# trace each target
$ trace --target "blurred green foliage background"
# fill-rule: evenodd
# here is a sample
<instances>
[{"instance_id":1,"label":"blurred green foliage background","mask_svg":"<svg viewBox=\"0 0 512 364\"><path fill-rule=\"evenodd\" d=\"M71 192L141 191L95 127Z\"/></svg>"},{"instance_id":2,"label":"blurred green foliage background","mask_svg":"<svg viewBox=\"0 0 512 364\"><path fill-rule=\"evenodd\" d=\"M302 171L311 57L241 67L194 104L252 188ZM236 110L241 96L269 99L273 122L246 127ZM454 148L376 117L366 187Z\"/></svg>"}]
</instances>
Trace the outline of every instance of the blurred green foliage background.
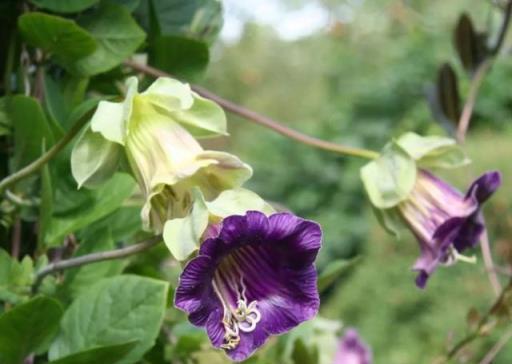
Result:
<instances>
[{"instance_id":1,"label":"blurred green foliage background","mask_svg":"<svg viewBox=\"0 0 512 364\"><path fill-rule=\"evenodd\" d=\"M327 140L379 149L391 138L407 130L423 133L443 134L447 133L432 118L425 95L426 89L435 81L437 69L442 62L450 61L460 77L462 93L466 92L469 83L452 47L452 31L461 12L468 12L479 29L494 30L500 21L499 14L489 1L449 0L425 0L407 1L391 0L341 1L327 0L315 3L334 17L328 26L299 39L283 40L272 25L256 20L246 22L239 40L217 44L213 58L205 77L205 84L217 93L302 131ZM322 308L323 316L357 327L373 349L376 363L397 364L430 363L467 331L466 316L470 309L485 310L494 300L479 251L475 251L479 259L476 265L462 264L438 270L424 292L414 286L414 273L409 270L419 251L415 239L406 233L399 242L385 235L373 216L361 187L358 171L365 161L341 157L299 144L230 114L231 139L225 141L232 150L253 166L255 174L249 186L266 198L284 205L298 214L319 221L324 228L325 242L318 264L320 270L334 259L361 256L361 260L326 292ZM512 64L507 41L503 54L495 64L480 93L467 142L467 151L473 162L472 166L446 176L463 190L483 171L498 168L503 172L504 186L486 208L494 254L498 265L506 267L510 259L512 222L509 178L512 174L509 158L512 152L511 133L512 100L509 85L512 78ZM505 332L505 327L466 351L467 362L477 362ZM280 0L283 16L307 5L312 1ZM496 359L497 364L512 363L512 343ZM228 1L226 9L239 10L230 16L243 18L243 7ZM347 11L351 14L349 22L335 21Z\"/></svg>"},{"instance_id":2,"label":"blurred green foliage background","mask_svg":"<svg viewBox=\"0 0 512 364\"><path fill-rule=\"evenodd\" d=\"M391 139L409 130L423 134L450 135L454 127L441 126L432 116L426 96L436 80L439 66L448 61L458 74L461 94L466 96L470 83L453 47L453 31L461 13L469 13L477 29L495 36L502 20L501 0L230 0L125 0L77 1L90 4L79 11L62 14L48 28L59 32L61 23L95 19L113 32L112 43L97 42L109 61L92 62L84 75L74 66L83 59L58 59L59 51L84 51L83 41L54 47L53 37L45 52L48 63L40 64L37 39L24 43L47 26L37 24L22 37L15 22L26 10L18 0L0 1L0 35L0 68L6 70L0 91L16 94L12 107L0 99L0 122L11 118L17 140L12 144L10 129L0 128L0 134L6 141L0 149L0 170L4 175L40 155L38 140L55 132L57 141L70 126L71 114L83 99L123 94L125 77L139 75L143 90L152 80L122 62L137 52L137 60L146 59L149 65L161 69L312 136L338 143L378 150ZM479 262L438 269L423 292L416 288L411 267L419 252L418 242L405 230L400 241L390 238L376 222L362 187L358 171L367 161L312 149L231 114L229 118L230 137L205 141L205 147L233 152L253 167L254 175L247 186L271 202L323 225L324 243L317 264L322 275L336 263L349 261L348 267L322 292L321 318L331 319L308 322L283 337L270 340L247 364L312 364L310 345L319 344L320 364L330 364L337 340L332 333L341 334L336 323L356 327L373 350L376 364L433 364L468 332L468 312L486 312L495 300L479 250L474 250ZM37 268L62 258L109 250L137 242L148 235L140 230L140 196L132 196L133 180L120 174L97 190L77 189L70 171L70 145L40 174L22 182L12 191L28 199L0 216L0 278L27 289L32 283L32 257ZM508 37L481 88L465 146L473 165L442 175L463 190L482 172L498 168L503 174L503 186L485 208L493 252L503 285L512 271L512 193L510 156L512 152L512 99L509 85L512 78L512 37ZM58 299L65 309L99 280L125 273L160 279L170 283L167 303L158 306L166 315L161 329L151 337L144 335L150 349L139 362L145 364L217 364L229 362L222 352L212 350L204 330L193 328L171 302L182 266L171 258L167 248L162 244L126 260L106 261L46 277L39 292ZM457 363L477 363L511 329L510 320L464 350ZM30 289L14 293L0 281L0 314L30 298ZM25 265L10 256L12 226L17 223L23 239L18 258L26 257ZM512 340L495 359L495 364L512 364ZM37 117L57 130L36 130L29 124ZM39 2L67 7L68 1L30 0L32 11ZM26 142L32 154L20 163L16 156ZM44 349L33 364L48 362ZM100 30L93 35L100 40L106 33ZM226 10L222 27L221 4ZM20 55L32 57L26 65ZM119 301L135 297L119 295ZM27 89L31 79L37 87ZM44 93L44 103L35 100ZM17 165L11 166L12 151Z\"/></svg>"}]
</instances>

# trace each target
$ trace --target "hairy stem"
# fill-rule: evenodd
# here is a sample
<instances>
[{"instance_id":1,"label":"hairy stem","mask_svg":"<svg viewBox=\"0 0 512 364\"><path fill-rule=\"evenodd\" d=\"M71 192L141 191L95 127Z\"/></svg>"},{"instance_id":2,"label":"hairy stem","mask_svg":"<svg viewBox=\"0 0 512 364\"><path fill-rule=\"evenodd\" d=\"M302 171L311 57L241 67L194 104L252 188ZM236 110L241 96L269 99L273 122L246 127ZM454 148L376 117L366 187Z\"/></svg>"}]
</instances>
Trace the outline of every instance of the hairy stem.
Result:
<instances>
[{"instance_id":1,"label":"hairy stem","mask_svg":"<svg viewBox=\"0 0 512 364\"><path fill-rule=\"evenodd\" d=\"M493 361L498 354L505 346L512 337L512 330L508 330L500 339L491 349L480 362L480 364L492 364Z\"/></svg>"},{"instance_id":2,"label":"hairy stem","mask_svg":"<svg viewBox=\"0 0 512 364\"><path fill-rule=\"evenodd\" d=\"M91 116L91 112L89 112L76 122L71 128L58 142L39 158L23 168L0 181L0 194L3 194L7 188L13 185L19 181L35 173L59 153L78 133L81 129L89 120Z\"/></svg>"},{"instance_id":3,"label":"hairy stem","mask_svg":"<svg viewBox=\"0 0 512 364\"><path fill-rule=\"evenodd\" d=\"M512 1L509 0L505 6L504 11L504 16L503 20L497 40L493 49L492 50L492 54L495 55L499 52L502 46L510 23L512 12Z\"/></svg>"},{"instance_id":4,"label":"hairy stem","mask_svg":"<svg viewBox=\"0 0 512 364\"><path fill-rule=\"evenodd\" d=\"M479 90L483 82L503 44L507 31L509 27L512 14L512 0L509 0L505 6L503 19L495 46L491 50L491 55L479 65L472 79L467 98L458 124L456 136L459 143L463 143L470 123ZM501 288L494 265L487 232L484 232L480 245L488 277L497 296L501 290Z\"/></svg>"},{"instance_id":5,"label":"hairy stem","mask_svg":"<svg viewBox=\"0 0 512 364\"><path fill-rule=\"evenodd\" d=\"M480 243L483 258L488 277L496 296L499 296L500 292L501 292L502 288L497 275L497 272L494 266L491 249L490 248L490 244L487 231L485 230L482 235Z\"/></svg>"},{"instance_id":6,"label":"hairy stem","mask_svg":"<svg viewBox=\"0 0 512 364\"><path fill-rule=\"evenodd\" d=\"M492 64L492 60L489 58L480 64L472 79L470 87L466 101L464 105L462 113L458 123L457 133L456 137L459 143L463 143L465 138L466 133L468 128L477 98L479 90L482 84L484 79Z\"/></svg>"},{"instance_id":7,"label":"hairy stem","mask_svg":"<svg viewBox=\"0 0 512 364\"><path fill-rule=\"evenodd\" d=\"M482 62L477 69L471 81L470 89L460 118L458 124L456 137L460 143L464 142L465 136L467 132L479 90L482 84L484 79L501 48L504 42L505 37L510 24L510 20L512 15L512 0L510 0L505 7L503 20L500 29L497 40L493 48L491 49L489 58Z\"/></svg>"},{"instance_id":8,"label":"hairy stem","mask_svg":"<svg viewBox=\"0 0 512 364\"><path fill-rule=\"evenodd\" d=\"M445 362L446 363L457 355L459 352L461 350L467 345L476 339L479 335L476 333L471 333L473 334L468 335L458 342L447 355L447 358Z\"/></svg>"},{"instance_id":9,"label":"hairy stem","mask_svg":"<svg viewBox=\"0 0 512 364\"><path fill-rule=\"evenodd\" d=\"M33 292L37 292L38 289L43 279L47 276L56 272L85 265L104 261L124 258L147 250L159 244L162 240L162 236L156 236L150 239L119 249L108 251L93 253L52 263L49 264L37 272L33 287Z\"/></svg>"},{"instance_id":10,"label":"hairy stem","mask_svg":"<svg viewBox=\"0 0 512 364\"><path fill-rule=\"evenodd\" d=\"M297 141L310 146L340 154L360 157L368 159L374 159L380 155L376 152L369 150L352 147L330 142L307 135L283 125L269 117L262 115L242 106L221 97L202 87L195 85L191 85L192 89L199 94L217 103L227 111L242 117L248 120L273 130L280 134ZM171 75L161 70L129 60L125 60L124 64L135 70L154 77L171 77Z\"/></svg>"},{"instance_id":11,"label":"hairy stem","mask_svg":"<svg viewBox=\"0 0 512 364\"><path fill-rule=\"evenodd\" d=\"M494 309L500 305L501 305L506 295L512 288L512 281L510 281L508 285L502 290L499 296L491 307L486 313L480 320L475 330L465 336L465 337L455 344L453 348L449 351L444 360L443 363L448 363L451 359L455 358L458 353L467 345L482 335L483 328L488 325L493 314Z\"/></svg>"}]
</instances>

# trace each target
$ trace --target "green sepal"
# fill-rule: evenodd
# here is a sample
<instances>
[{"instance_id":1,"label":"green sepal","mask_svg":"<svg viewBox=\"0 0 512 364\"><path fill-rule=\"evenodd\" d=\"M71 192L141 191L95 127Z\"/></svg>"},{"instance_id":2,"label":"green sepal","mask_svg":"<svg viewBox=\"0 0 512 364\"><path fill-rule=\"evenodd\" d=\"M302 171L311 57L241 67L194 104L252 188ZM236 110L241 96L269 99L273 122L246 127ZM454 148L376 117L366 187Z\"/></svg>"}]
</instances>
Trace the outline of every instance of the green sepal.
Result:
<instances>
[{"instance_id":1,"label":"green sepal","mask_svg":"<svg viewBox=\"0 0 512 364\"><path fill-rule=\"evenodd\" d=\"M167 221L164 226L163 233L164 242L173 256L179 261L185 261L194 251L198 249L202 235L207 228L209 216L208 210L202 194L198 188L193 188L192 193L194 200L191 212L185 218L177 218Z\"/></svg>"},{"instance_id":2,"label":"green sepal","mask_svg":"<svg viewBox=\"0 0 512 364\"><path fill-rule=\"evenodd\" d=\"M464 152L454 139L440 136L421 136L412 132L408 132L399 137L396 143L402 147L418 164L420 167L441 168L449 169L450 168L456 168L470 163Z\"/></svg>"},{"instance_id":3,"label":"green sepal","mask_svg":"<svg viewBox=\"0 0 512 364\"><path fill-rule=\"evenodd\" d=\"M93 132L89 126L80 136L71 153L71 168L72 174L78 184L78 188L84 186L90 188L94 188L100 185L112 177L117 171L122 152L121 146L104 138L100 133Z\"/></svg>"},{"instance_id":4,"label":"green sepal","mask_svg":"<svg viewBox=\"0 0 512 364\"><path fill-rule=\"evenodd\" d=\"M400 239L400 230L401 222L399 214L396 208L384 209L380 209L372 206L373 213L374 213L379 223L384 229L388 233L393 236L397 239Z\"/></svg>"},{"instance_id":5,"label":"green sepal","mask_svg":"<svg viewBox=\"0 0 512 364\"><path fill-rule=\"evenodd\" d=\"M270 204L269 204L258 195L252 191L242 188L237 188L229 190L223 191L216 199L210 202L206 202L210 214L222 218L232 215L244 215L247 211L252 210L260 211L267 215L274 213L275 211Z\"/></svg>"},{"instance_id":6,"label":"green sepal","mask_svg":"<svg viewBox=\"0 0 512 364\"><path fill-rule=\"evenodd\" d=\"M363 166L360 171L362 180L370 200L375 207L382 209L394 207L407 198L414 187L417 173L417 167L413 158L399 145L395 142L390 142L383 150L379 157Z\"/></svg>"}]
</instances>

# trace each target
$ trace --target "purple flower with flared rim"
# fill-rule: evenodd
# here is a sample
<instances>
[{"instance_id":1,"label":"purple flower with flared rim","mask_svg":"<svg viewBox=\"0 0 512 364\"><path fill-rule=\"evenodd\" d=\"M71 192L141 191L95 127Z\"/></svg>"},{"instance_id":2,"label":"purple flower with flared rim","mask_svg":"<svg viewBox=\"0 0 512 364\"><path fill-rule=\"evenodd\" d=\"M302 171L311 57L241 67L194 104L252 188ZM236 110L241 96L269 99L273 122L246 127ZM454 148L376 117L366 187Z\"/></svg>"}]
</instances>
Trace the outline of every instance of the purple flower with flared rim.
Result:
<instances>
[{"instance_id":1,"label":"purple flower with flared rim","mask_svg":"<svg viewBox=\"0 0 512 364\"><path fill-rule=\"evenodd\" d=\"M421 254L415 263L413 270L419 272L415 282L420 289L425 287L428 279L435 270L439 264L450 264L456 261L460 253L477 245L485 228L484 220L481 211L481 205L494 193L501 183L501 174L496 171L486 173L473 182L465 195L464 195L448 184L432 174L424 170L419 170L416 183L410 197L397 206L400 214L420 243Z\"/></svg>"},{"instance_id":2,"label":"purple flower with flared rim","mask_svg":"<svg viewBox=\"0 0 512 364\"><path fill-rule=\"evenodd\" d=\"M333 364L372 364L372 356L371 351L365 343L361 339L358 333L355 329L348 329L342 339L341 339Z\"/></svg>"},{"instance_id":3,"label":"purple flower with flared rim","mask_svg":"<svg viewBox=\"0 0 512 364\"><path fill-rule=\"evenodd\" d=\"M268 217L258 211L249 211L243 216L236 215L225 218L217 228L209 230L207 239L202 243L198 255L187 264L182 273L175 296L175 306L188 313L190 322L198 327L205 327L213 346L224 349L228 356L235 361L245 360L272 335L282 334L316 315L319 308L319 295L317 287L317 274L314 263L321 244L321 229L317 223L302 219L290 213L277 213Z\"/></svg>"}]
</instances>

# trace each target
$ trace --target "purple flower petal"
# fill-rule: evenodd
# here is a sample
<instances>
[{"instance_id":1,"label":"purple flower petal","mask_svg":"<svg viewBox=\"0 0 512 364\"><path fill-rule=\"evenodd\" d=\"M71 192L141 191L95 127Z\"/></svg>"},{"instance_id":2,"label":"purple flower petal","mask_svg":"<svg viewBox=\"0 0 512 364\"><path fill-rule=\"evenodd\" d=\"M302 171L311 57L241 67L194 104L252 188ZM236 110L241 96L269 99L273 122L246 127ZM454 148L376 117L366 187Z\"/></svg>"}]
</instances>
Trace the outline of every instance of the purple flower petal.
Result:
<instances>
[{"instance_id":1,"label":"purple flower petal","mask_svg":"<svg viewBox=\"0 0 512 364\"><path fill-rule=\"evenodd\" d=\"M500 172L496 171L492 171L484 174L474 181L468 190L465 198L474 197L481 204L487 200L499 187L501 184L501 176Z\"/></svg>"},{"instance_id":2,"label":"purple flower petal","mask_svg":"<svg viewBox=\"0 0 512 364\"><path fill-rule=\"evenodd\" d=\"M344 336L340 342L340 344L334 360L333 364L372 364L372 355L370 350L366 344L362 341L359 335L355 329L349 329Z\"/></svg>"},{"instance_id":3,"label":"purple flower petal","mask_svg":"<svg viewBox=\"0 0 512 364\"><path fill-rule=\"evenodd\" d=\"M206 284L202 283L208 280L212 273L211 258L207 256L199 256L187 264L180 277L180 283L176 291L175 298L175 305L179 308L188 312L196 312L204 303L201 295L205 293Z\"/></svg>"},{"instance_id":4,"label":"purple flower petal","mask_svg":"<svg viewBox=\"0 0 512 364\"><path fill-rule=\"evenodd\" d=\"M421 253L413 268L418 274L416 281L417 287L425 288L428 279L435 270L439 264L447 264L452 263L455 255L469 248L476 246L485 228L483 217L480 211L481 204L487 200L496 190L501 182L500 172L490 172L486 173L473 182L465 196L448 184L425 170L419 170L416 184L408 199L399 205L398 209L403 219L419 241Z\"/></svg>"},{"instance_id":5,"label":"purple flower petal","mask_svg":"<svg viewBox=\"0 0 512 364\"><path fill-rule=\"evenodd\" d=\"M484 232L485 226L483 215L480 210L469 217L461 224L460 229L458 234L453 241L453 245L459 253L469 248L473 248L477 245L482 234Z\"/></svg>"},{"instance_id":6,"label":"purple flower petal","mask_svg":"<svg viewBox=\"0 0 512 364\"><path fill-rule=\"evenodd\" d=\"M182 273L175 297L175 306L189 314L189 319L194 325L205 327L213 346L224 349L233 360L238 361L246 359L272 335L277 335L288 331L302 322L312 318L318 313L319 297L317 287L317 276L314 261L321 245L321 231L319 225L287 213L279 213L268 217L259 212L251 211L244 216L231 216L224 219L219 227L209 230L208 238L201 245L198 256L189 262Z\"/></svg>"}]
</instances>

